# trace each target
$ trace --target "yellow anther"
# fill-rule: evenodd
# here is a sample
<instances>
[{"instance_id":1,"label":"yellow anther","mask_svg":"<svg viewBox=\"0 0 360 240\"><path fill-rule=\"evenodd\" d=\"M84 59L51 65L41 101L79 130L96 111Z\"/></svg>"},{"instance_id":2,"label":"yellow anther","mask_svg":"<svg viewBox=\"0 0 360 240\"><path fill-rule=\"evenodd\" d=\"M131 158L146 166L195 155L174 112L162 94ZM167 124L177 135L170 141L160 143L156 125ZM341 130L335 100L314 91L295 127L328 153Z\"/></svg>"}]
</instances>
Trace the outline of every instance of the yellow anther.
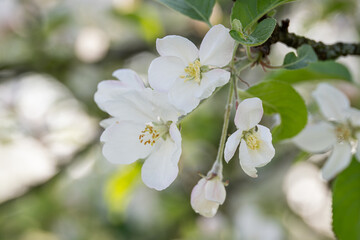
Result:
<instances>
[{"instance_id":1,"label":"yellow anther","mask_svg":"<svg viewBox=\"0 0 360 240\"><path fill-rule=\"evenodd\" d=\"M140 132L143 133L139 135L140 144L141 143L143 143L145 145L150 144L151 146L155 144L156 140L160 137L160 133L158 133L158 129L157 131L153 126L150 125L146 125L145 129L142 131Z\"/></svg>"},{"instance_id":2,"label":"yellow anther","mask_svg":"<svg viewBox=\"0 0 360 240\"><path fill-rule=\"evenodd\" d=\"M179 77L185 79L184 81L186 82L187 81L193 80L199 84L200 84L201 78L201 64L199 60L195 60L194 62L189 64L184 70L186 74Z\"/></svg>"},{"instance_id":3,"label":"yellow anther","mask_svg":"<svg viewBox=\"0 0 360 240\"><path fill-rule=\"evenodd\" d=\"M254 134L248 133L250 134L246 134L245 137L244 136L247 145L251 150L255 150L260 148L260 141Z\"/></svg>"},{"instance_id":4,"label":"yellow anther","mask_svg":"<svg viewBox=\"0 0 360 240\"><path fill-rule=\"evenodd\" d=\"M350 140L351 136L351 131L347 125L338 125L335 129L335 131L338 142L341 142Z\"/></svg>"}]
</instances>

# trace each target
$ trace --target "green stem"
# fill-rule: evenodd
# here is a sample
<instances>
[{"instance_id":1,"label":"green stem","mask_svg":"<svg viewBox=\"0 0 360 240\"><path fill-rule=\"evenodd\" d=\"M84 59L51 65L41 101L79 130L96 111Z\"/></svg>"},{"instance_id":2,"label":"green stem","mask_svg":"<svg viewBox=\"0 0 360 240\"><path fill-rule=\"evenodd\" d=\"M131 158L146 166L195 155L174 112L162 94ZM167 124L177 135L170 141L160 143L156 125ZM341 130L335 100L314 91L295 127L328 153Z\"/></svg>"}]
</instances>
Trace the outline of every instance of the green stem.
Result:
<instances>
[{"instance_id":1,"label":"green stem","mask_svg":"<svg viewBox=\"0 0 360 240\"><path fill-rule=\"evenodd\" d=\"M248 46L246 46L246 52L248 59L252 62L254 62L256 59L252 57L251 52L251 48Z\"/></svg>"},{"instance_id":2,"label":"green stem","mask_svg":"<svg viewBox=\"0 0 360 240\"><path fill-rule=\"evenodd\" d=\"M230 63L231 73L231 78L230 82L229 93L225 109L224 117L224 121L222 131L218 152L215 163L214 162L213 168L220 169L222 173L222 160L224 152L225 142L226 140L229 123L230 116L232 105L233 96L234 92L234 77L236 80L236 73L234 67L235 63L235 59L236 53L239 45L237 42L234 48L232 58L232 59Z\"/></svg>"},{"instance_id":3,"label":"green stem","mask_svg":"<svg viewBox=\"0 0 360 240\"><path fill-rule=\"evenodd\" d=\"M229 123L230 115L232 106L232 102L234 90L234 82L232 81L231 80L230 84L228 97L226 107L225 106L224 120L221 137L219 147L217 156L216 161L221 167L222 165L222 161L227 134ZM215 162L214 166L216 164Z\"/></svg>"}]
</instances>

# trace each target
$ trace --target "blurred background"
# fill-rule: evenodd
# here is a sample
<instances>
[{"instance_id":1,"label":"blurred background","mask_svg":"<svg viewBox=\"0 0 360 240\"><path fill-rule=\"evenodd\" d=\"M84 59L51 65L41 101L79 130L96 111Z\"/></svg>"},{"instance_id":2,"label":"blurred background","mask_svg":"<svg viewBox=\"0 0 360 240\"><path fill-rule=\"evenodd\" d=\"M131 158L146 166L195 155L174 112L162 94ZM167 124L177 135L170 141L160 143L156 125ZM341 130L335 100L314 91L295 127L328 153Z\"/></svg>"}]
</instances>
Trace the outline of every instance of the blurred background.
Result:
<instances>
[{"instance_id":1,"label":"blurred background","mask_svg":"<svg viewBox=\"0 0 360 240\"><path fill-rule=\"evenodd\" d=\"M318 166L325 157L320 155L309 159L289 142L276 145L277 153L271 164L259 171L259 178L253 179L246 176L235 159L225 166L225 179L231 180L227 190L227 199L214 218L206 219L194 213L190 205L190 191L199 179L198 172L206 174L215 159L222 125L222 121L227 92L226 87L191 114L182 126L183 152L180 163L180 173L175 182L166 190L159 192L145 187L140 178L141 162L126 166L111 165L102 157L99 139L102 130L98 122L108 116L99 110L93 100L97 85L101 80L112 79L111 73L118 68L131 68L139 73L146 79L148 64L156 57L155 40L166 35L173 34L185 36L199 45L208 28L205 24L192 20L152 0L0 0L0 239L23 240L176 239L307 240L327 240L334 239L331 229L331 192L328 183L321 180ZM290 31L327 43L333 43L337 41L358 42L360 30L360 2L356 0L304 0L282 6L275 16L278 20L290 18ZM228 27L232 0L218 0L211 18L212 24L222 23ZM359 83L360 61L355 56L338 59L349 68L354 80ZM281 65L284 54L291 50L279 43L273 46L270 58L272 65ZM259 66L243 74L243 79L252 84L261 80L266 75ZM358 99L359 93L349 85L339 84L341 88L353 99ZM308 84L296 87L307 99L313 86ZM262 123L270 127L275 121L269 116ZM232 124L229 131L234 132Z\"/></svg>"}]
</instances>

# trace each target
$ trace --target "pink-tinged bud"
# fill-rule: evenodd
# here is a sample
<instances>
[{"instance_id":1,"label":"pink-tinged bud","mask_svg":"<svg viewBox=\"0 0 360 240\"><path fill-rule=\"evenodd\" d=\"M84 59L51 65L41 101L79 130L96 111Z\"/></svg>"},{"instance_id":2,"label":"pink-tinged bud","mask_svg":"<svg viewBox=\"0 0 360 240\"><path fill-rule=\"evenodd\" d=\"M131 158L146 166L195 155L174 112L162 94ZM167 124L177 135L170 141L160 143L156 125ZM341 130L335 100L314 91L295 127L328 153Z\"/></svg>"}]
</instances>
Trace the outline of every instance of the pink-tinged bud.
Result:
<instances>
[{"instance_id":1,"label":"pink-tinged bud","mask_svg":"<svg viewBox=\"0 0 360 240\"><path fill-rule=\"evenodd\" d=\"M219 177L216 177L209 180L202 178L193 189L191 195L191 205L195 212L205 217L213 217L216 213L219 206L224 202L226 197L226 193L225 188L223 183Z\"/></svg>"}]
</instances>

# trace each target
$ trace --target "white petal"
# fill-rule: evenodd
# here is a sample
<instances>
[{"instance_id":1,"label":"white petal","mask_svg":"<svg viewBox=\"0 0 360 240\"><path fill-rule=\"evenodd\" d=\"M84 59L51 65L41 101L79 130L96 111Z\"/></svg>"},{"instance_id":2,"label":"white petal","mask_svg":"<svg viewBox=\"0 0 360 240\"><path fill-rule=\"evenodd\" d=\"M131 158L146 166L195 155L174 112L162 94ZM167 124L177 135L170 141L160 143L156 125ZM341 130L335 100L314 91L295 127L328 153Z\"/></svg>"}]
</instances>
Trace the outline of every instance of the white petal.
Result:
<instances>
[{"instance_id":1,"label":"white petal","mask_svg":"<svg viewBox=\"0 0 360 240\"><path fill-rule=\"evenodd\" d=\"M201 44L200 49L200 61L202 65L210 65L220 67L227 65L231 60L235 42L232 38L229 33L229 29L226 28L222 25L214 25L208 32L205 36Z\"/></svg>"},{"instance_id":2,"label":"white petal","mask_svg":"<svg viewBox=\"0 0 360 240\"><path fill-rule=\"evenodd\" d=\"M333 144L337 141L336 138L335 131L334 127L330 124L326 122L320 122L320 123L308 125L297 136L293 138L293 142L299 147L304 150L308 152L314 153L323 152L329 150Z\"/></svg>"},{"instance_id":3,"label":"white petal","mask_svg":"<svg viewBox=\"0 0 360 240\"><path fill-rule=\"evenodd\" d=\"M228 71L221 69L215 69L210 71L203 74L202 73L202 77L199 91L197 92L197 96L201 99L207 98L213 93L216 88L224 85L228 82L230 78L230 74Z\"/></svg>"},{"instance_id":4,"label":"white petal","mask_svg":"<svg viewBox=\"0 0 360 240\"><path fill-rule=\"evenodd\" d=\"M156 146L144 145L139 141L139 136L146 126L142 124L137 124L132 122L126 121L121 122L116 122L110 126L106 128L102 135L100 140L104 143L102 152L105 157L109 162L117 164L129 164L139 159L147 157L152 150Z\"/></svg>"},{"instance_id":5,"label":"white petal","mask_svg":"<svg viewBox=\"0 0 360 240\"><path fill-rule=\"evenodd\" d=\"M170 35L156 41L156 46L157 50L161 56L173 56L181 58L183 60L184 64L188 65L188 63L193 62L198 58L198 50L196 46L190 41L187 39L183 37L174 35Z\"/></svg>"},{"instance_id":6,"label":"white petal","mask_svg":"<svg viewBox=\"0 0 360 240\"><path fill-rule=\"evenodd\" d=\"M179 160L179 151L178 146L172 139L168 137L165 141L159 142L157 150L156 148L145 161L143 165L141 174L143 182L149 187L155 189L159 191L166 188L174 181L178 174L179 169L177 164Z\"/></svg>"},{"instance_id":7,"label":"white petal","mask_svg":"<svg viewBox=\"0 0 360 240\"><path fill-rule=\"evenodd\" d=\"M103 110L107 112L112 116L120 120L129 120L144 123L158 121L159 117L164 121L169 121L167 120L176 121L181 113L176 109L168 102L168 98L166 93L157 92L147 88L142 90L131 90L124 92L118 92L118 95L114 94L113 96L102 103Z\"/></svg>"},{"instance_id":8,"label":"white petal","mask_svg":"<svg viewBox=\"0 0 360 240\"><path fill-rule=\"evenodd\" d=\"M159 57L153 60L149 66L148 75L149 83L152 88L158 91L162 91L164 92L169 90L172 86L175 80L181 76L185 74L184 70L186 66L180 58L171 56L165 56L163 57Z\"/></svg>"},{"instance_id":9,"label":"white petal","mask_svg":"<svg viewBox=\"0 0 360 240\"><path fill-rule=\"evenodd\" d=\"M224 157L226 162L229 162L234 155L238 146L240 142L243 130L241 129L240 129L235 132L229 137L228 138L225 147L224 153Z\"/></svg>"},{"instance_id":10,"label":"white petal","mask_svg":"<svg viewBox=\"0 0 360 240\"><path fill-rule=\"evenodd\" d=\"M349 118L352 125L356 127L360 127L360 112L359 110L354 108L350 108L348 111Z\"/></svg>"},{"instance_id":11,"label":"white petal","mask_svg":"<svg viewBox=\"0 0 360 240\"><path fill-rule=\"evenodd\" d=\"M109 119L105 119L101 121L100 121L99 125L103 128L105 129L116 122L118 120L115 118L107 118Z\"/></svg>"},{"instance_id":12,"label":"white petal","mask_svg":"<svg viewBox=\"0 0 360 240\"><path fill-rule=\"evenodd\" d=\"M258 137L260 141L260 145L259 149L255 150L248 149L249 153L251 154L256 167L260 167L264 166L272 160L272 159L275 155L275 150L272 144L272 136L270 131L268 128L261 125L258 125L258 129L257 133L258 133L257 137Z\"/></svg>"},{"instance_id":13,"label":"white petal","mask_svg":"<svg viewBox=\"0 0 360 240\"><path fill-rule=\"evenodd\" d=\"M128 69L118 69L112 75L120 80L107 80L103 81L98 84L98 91L96 92L94 97L95 101L102 110L104 110L104 102L111 100L117 97L123 93L129 90L141 90L145 88L142 80L137 73L132 70Z\"/></svg>"},{"instance_id":14,"label":"white petal","mask_svg":"<svg viewBox=\"0 0 360 240\"><path fill-rule=\"evenodd\" d=\"M336 176L336 175L342 171L350 164L352 155L351 152L351 147L349 143L345 142L343 143L336 143L334 146L333 152L329 158L326 162L322 169L322 175L325 180L329 180Z\"/></svg>"},{"instance_id":15,"label":"white petal","mask_svg":"<svg viewBox=\"0 0 360 240\"><path fill-rule=\"evenodd\" d=\"M125 84L117 80L107 80L105 81L101 81L98 85L98 89L94 96L94 99L101 110L107 111L103 108L105 108L104 103L108 101L112 100L117 97L121 94L128 91L129 90Z\"/></svg>"},{"instance_id":16,"label":"white petal","mask_svg":"<svg viewBox=\"0 0 360 240\"><path fill-rule=\"evenodd\" d=\"M226 196L226 192L225 187L221 180L219 178L215 178L211 180L208 180L205 186L205 199L209 200L210 201L216 202L220 204L223 204L225 200Z\"/></svg>"},{"instance_id":17,"label":"white petal","mask_svg":"<svg viewBox=\"0 0 360 240\"><path fill-rule=\"evenodd\" d=\"M184 112L180 111L173 106L169 101L168 94L155 91L152 91L151 97L150 101L153 106L151 110L153 114L159 117L164 121L168 121L177 122L179 116L184 114Z\"/></svg>"},{"instance_id":18,"label":"white petal","mask_svg":"<svg viewBox=\"0 0 360 240\"><path fill-rule=\"evenodd\" d=\"M255 178L259 175L257 175L257 171L256 169L249 153L248 150L246 143L244 140L241 140L240 145L239 152L239 156L240 164L245 173L250 176L254 178Z\"/></svg>"},{"instance_id":19,"label":"white petal","mask_svg":"<svg viewBox=\"0 0 360 240\"><path fill-rule=\"evenodd\" d=\"M314 98L317 102L322 113L325 117L331 120L344 121L346 117L345 111L351 106L348 99L342 92L328 84L322 82L313 93Z\"/></svg>"},{"instance_id":20,"label":"white petal","mask_svg":"<svg viewBox=\"0 0 360 240\"><path fill-rule=\"evenodd\" d=\"M183 79L178 79L170 90L169 93L169 101L177 108L187 113L191 112L193 109L197 107L200 101L200 99L196 97L196 93L198 92L200 87L199 86L196 82L192 81L186 81L185 83Z\"/></svg>"},{"instance_id":21,"label":"white petal","mask_svg":"<svg viewBox=\"0 0 360 240\"><path fill-rule=\"evenodd\" d=\"M263 111L262 102L259 98L249 98L242 101L237 108L234 122L238 129L248 130L256 126L260 121L263 115Z\"/></svg>"},{"instance_id":22,"label":"white petal","mask_svg":"<svg viewBox=\"0 0 360 240\"><path fill-rule=\"evenodd\" d=\"M106 101L97 102L99 106L103 106L101 108L112 116L117 118L120 120L130 120L144 123L157 120L157 115L153 112L155 108L154 104L150 101L152 98L152 94L150 89L145 89L141 91L133 90L123 92L119 91L115 92L111 97L109 95ZM101 92L101 88L99 88L98 92ZM94 99L97 100L97 98Z\"/></svg>"},{"instance_id":23,"label":"white petal","mask_svg":"<svg viewBox=\"0 0 360 240\"><path fill-rule=\"evenodd\" d=\"M219 205L219 203L207 200L205 197L205 187L207 180L203 178L195 185L195 186L192 191L191 196L191 205L195 212L200 214L205 217L213 217L216 213L218 209Z\"/></svg>"},{"instance_id":24,"label":"white petal","mask_svg":"<svg viewBox=\"0 0 360 240\"><path fill-rule=\"evenodd\" d=\"M265 140L260 138L260 145L259 149L255 150L249 149L248 147L248 152L250 155L252 160L255 167L260 167L264 166L270 162L274 156L275 154L275 150L271 142L265 141L263 141Z\"/></svg>"},{"instance_id":25,"label":"white petal","mask_svg":"<svg viewBox=\"0 0 360 240\"><path fill-rule=\"evenodd\" d=\"M172 123L169 128L169 132L171 139L175 142L176 148L176 153L175 151L172 160L174 160L174 162L173 163L177 165L180 158L180 156L182 151L181 144L182 141L181 134L175 123Z\"/></svg>"},{"instance_id":26,"label":"white petal","mask_svg":"<svg viewBox=\"0 0 360 240\"><path fill-rule=\"evenodd\" d=\"M360 132L359 132L357 133L356 134L357 142L356 157L359 162L360 162Z\"/></svg>"},{"instance_id":27,"label":"white petal","mask_svg":"<svg viewBox=\"0 0 360 240\"><path fill-rule=\"evenodd\" d=\"M113 72L113 76L120 80L127 88L140 89L141 89L145 88L143 80L140 77L135 71L128 69L120 69Z\"/></svg>"},{"instance_id":28,"label":"white petal","mask_svg":"<svg viewBox=\"0 0 360 240\"><path fill-rule=\"evenodd\" d=\"M244 140L241 141L240 146L239 159L240 157L240 164L245 172L252 177L257 177L257 171L254 167L260 167L264 166L271 161L275 154L275 150L272 144L269 140L269 135L271 136L270 130L260 125L258 128L258 133L256 135L260 141L260 148L253 150L249 148Z\"/></svg>"},{"instance_id":29,"label":"white petal","mask_svg":"<svg viewBox=\"0 0 360 240\"><path fill-rule=\"evenodd\" d=\"M258 129L258 132L261 140L269 143L272 143L272 135L270 129L266 127L261 125L257 125Z\"/></svg>"}]
</instances>

